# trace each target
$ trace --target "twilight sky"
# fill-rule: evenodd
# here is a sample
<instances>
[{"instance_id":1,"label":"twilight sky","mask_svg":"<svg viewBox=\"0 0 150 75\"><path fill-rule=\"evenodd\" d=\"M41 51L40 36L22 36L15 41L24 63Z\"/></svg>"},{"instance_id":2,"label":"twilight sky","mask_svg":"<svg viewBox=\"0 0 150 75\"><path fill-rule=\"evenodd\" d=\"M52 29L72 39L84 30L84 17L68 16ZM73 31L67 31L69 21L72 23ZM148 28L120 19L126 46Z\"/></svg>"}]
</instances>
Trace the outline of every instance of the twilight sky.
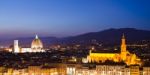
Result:
<instances>
[{"instance_id":1,"label":"twilight sky","mask_svg":"<svg viewBox=\"0 0 150 75\"><path fill-rule=\"evenodd\" d=\"M141 29L145 29L150 30L150 1L148 0L0 0L0 37L19 37L30 36L34 36L34 34L38 34L42 36L54 36L61 37L75 35L90 32L98 31L110 28L119 28L130 27Z\"/></svg>"}]
</instances>

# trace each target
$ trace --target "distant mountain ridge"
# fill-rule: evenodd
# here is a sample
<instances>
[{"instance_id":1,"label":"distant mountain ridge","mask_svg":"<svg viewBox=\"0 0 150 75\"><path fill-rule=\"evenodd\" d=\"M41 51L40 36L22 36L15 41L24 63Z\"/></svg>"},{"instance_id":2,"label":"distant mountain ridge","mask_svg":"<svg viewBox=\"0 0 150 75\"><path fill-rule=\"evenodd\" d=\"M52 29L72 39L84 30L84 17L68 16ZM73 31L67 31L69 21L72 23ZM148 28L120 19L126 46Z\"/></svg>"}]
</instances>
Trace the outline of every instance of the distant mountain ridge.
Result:
<instances>
[{"instance_id":1,"label":"distant mountain ridge","mask_svg":"<svg viewBox=\"0 0 150 75\"><path fill-rule=\"evenodd\" d=\"M116 43L120 43L122 35L124 34L127 40L128 41L132 42L136 41L145 40L150 40L150 31L146 30L141 30L133 28L124 28L116 29L113 28L109 29L97 32L92 32L84 34L79 35L72 37L66 39L70 39L71 42L71 40L82 41L88 41L94 39L101 42L106 43L113 43L111 44Z\"/></svg>"},{"instance_id":2,"label":"distant mountain ridge","mask_svg":"<svg viewBox=\"0 0 150 75\"><path fill-rule=\"evenodd\" d=\"M50 37L41 37L39 38L43 41L44 45L49 46L50 44L59 43L68 43L66 44L75 43L73 42L79 43L83 42L84 43L82 44L87 43L92 40L93 40L93 39L103 43L114 44L119 44L121 40L122 34L124 33L127 40L127 42L133 42L143 40L150 40L150 31L148 30L143 30L132 28L122 28L118 29L112 28L111 29L107 29L102 31L96 32L91 32L75 36L62 38ZM18 39L20 44L26 46L30 46L32 41L34 38L33 36L32 38L30 37L28 38L16 38ZM0 45L3 45L3 43L10 45L10 43L13 44L13 40L8 40L7 42L5 41L0 41Z\"/></svg>"}]
</instances>

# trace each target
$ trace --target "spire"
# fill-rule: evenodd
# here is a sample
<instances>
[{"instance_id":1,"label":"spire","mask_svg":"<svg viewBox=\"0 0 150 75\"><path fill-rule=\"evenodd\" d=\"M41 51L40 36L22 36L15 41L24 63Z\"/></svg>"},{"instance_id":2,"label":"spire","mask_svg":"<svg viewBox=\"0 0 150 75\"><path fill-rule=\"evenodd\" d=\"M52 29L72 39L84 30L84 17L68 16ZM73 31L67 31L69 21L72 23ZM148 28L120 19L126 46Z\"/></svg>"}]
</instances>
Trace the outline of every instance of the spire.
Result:
<instances>
[{"instance_id":1,"label":"spire","mask_svg":"<svg viewBox=\"0 0 150 75\"><path fill-rule=\"evenodd\" d=\"M125 39L125 36L123 32L122 39Z\"/></svg>"},{"instance_id":2,"label":"spire","mask_svg":"<svg viewBox=\"0 0 150 75\"><path fill-rule=\"evenodd\" d=\"M35 39L38 39L38 35L37 36L36 34Z\"/></svg>"},{"instance_id":3,"label":"spire","mask_svg":"<svg viewBox=\"0 0 150 75\"><path fill-rule=\"evenodd\" d=\"M122 45L125 45L126 44L125 39L126 41L125 36L123 32L122 39Z\"/></svg>"}]
</instances>

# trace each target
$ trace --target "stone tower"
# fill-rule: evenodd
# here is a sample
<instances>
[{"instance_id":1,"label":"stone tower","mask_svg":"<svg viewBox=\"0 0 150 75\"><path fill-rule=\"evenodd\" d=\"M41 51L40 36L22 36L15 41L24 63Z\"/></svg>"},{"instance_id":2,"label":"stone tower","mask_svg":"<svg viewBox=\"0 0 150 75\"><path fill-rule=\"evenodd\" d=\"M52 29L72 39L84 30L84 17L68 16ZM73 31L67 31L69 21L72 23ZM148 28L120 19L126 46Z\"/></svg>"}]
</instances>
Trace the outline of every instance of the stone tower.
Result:
<instances>
[{"instance_id":1,"label":"stone tower","mask_svg":"<svg viewBox=\"0 0 150 75\"><path fill-rule=\"evenodd\" d=\"M121 57L124 62L126 59L127 50L126 49L126 42L125 35L123 34L121 42Z\"/></svg>"}]
</instances>

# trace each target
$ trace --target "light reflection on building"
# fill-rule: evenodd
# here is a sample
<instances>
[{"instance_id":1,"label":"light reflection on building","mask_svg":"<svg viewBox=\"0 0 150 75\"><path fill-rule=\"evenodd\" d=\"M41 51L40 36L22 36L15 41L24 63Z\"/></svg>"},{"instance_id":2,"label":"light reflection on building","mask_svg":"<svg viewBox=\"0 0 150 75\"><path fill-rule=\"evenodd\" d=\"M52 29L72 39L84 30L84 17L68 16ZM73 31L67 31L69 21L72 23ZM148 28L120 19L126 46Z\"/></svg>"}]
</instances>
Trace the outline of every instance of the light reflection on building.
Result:
<instances>
[{"instance_id":1,"label":"light reflection on building","mask_svg":"<svg viewBox=\"0 0 150 75\"><path fill-rule=\"evenodd\" d=\"M150 73L150 67L143 67L143 75L149 75Z\"/></svg>"},{"instance_id":2,"label":"light reflection on building","mask_svg":"<svg viewBox=\"0 0 150 75\"><path fill-rule=\"evenodd\" d=\"M13 52L15 53L19 53L32 52L44 52L45 50L43 48L43 43L42 42L36 34L35 39L34 38L31 44L31 48L23 48L19 47L19 43L18 40L14 40L14 47Z\"/></svg>"},{"instance_id":3,"label":"light reflection on building","mask_svg":"<svg viewBox=\"0 0 150 75\"><path fill-rule=\"evenodd\" d=\"M96 67L95 68L91 68L85 67L81 65L71 64L62 64L56 67L47 67L43 68L40 66L29 66L28 68L20 69L16 69L10 68L0 67L0 75L149 75L150 71L150 67L143 67L142 71L140 68L141 67L134 65L136 66L130 66L126 67L125 65L96 65Z\"/></svg>"},{"instance_id":4,"label":"light reflection on building","mask_svg":"<svg viewBox=\"0 0 150 75\"><path fill-rule=\"evenodd\" d=\"M124 35L123 34L121 41L122 41L121 44L121 52L119 53L102 53L92 52L93 48L92 50L90 50L88 57L87 55L87 59L91 64L92 62L101 63L102 62L103 63L108 60L115 62L122 62L122 61L126 63L128 65L133 65L137 64L138 65L142 65L142 62L140 58L138 58L138 55L137 57L135 53L131 53L127 50L126 45L126 40Z\"/></svg>"}]
</instances>

